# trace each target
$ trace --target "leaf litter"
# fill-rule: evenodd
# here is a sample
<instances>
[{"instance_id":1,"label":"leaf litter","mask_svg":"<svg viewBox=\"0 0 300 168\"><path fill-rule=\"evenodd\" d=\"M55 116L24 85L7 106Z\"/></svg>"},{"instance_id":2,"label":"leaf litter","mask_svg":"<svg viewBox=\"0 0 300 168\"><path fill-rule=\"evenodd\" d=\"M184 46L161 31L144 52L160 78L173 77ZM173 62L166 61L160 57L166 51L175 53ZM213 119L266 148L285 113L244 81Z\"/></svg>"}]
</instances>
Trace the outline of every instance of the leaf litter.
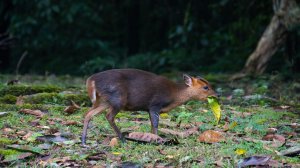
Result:
<instances>
[{"instance_id":1,"label":"leaf litter","mask_svg":"<svg viewBox=\"0 0 300 168\"><path fill-rule=\"evenodd\" d=\"M207 112L207 108L199 108L193 105L186 105L177 111L162 115L159 130L161 137L149 136L142 133L138 136L132 136L137 143L128 142L126 145L121 144L108 146L111 141L118 141L118 139L112 140L113 135L106 122L105 118L95 119L98 124L94 124L95 129L90 134L91 143L93 147L85 151L77 145L81 131L82 121L81 111L86 111L85 107L81 107L69 113L64 111L67 107L63 106L47 105L47 109L51 108L47 114L40 110L44 114L33 114L29 113L17 114L15 110L8 109L3 108L2 111L9 111L11 115L5 115L0 118L3 119L14 117L20 121L20 125L16 124L2 126L0 133L0 137L8 137L14 141L12 145L16 147L29 146L38 148L47 153L53 153L56 155L43 155L33 152L29 152L16 149L20 154L11 158L23 159L30 164L37 159L48 156L47 165L72 167L81 166L89 166L93 165L98 166L122 165L126 159L132 157L138 160L141 165L155 165L159 166L178 165L186 166L192 163L202 163L207 165L207 153L213 153L214 148L217 148L217 155L208 155L216 159L208 164L219 166L227 166L227 160L233 162L237 163L237 158L256 156L251 147L243 144L263 144L261 149L256 151L273 154L266 164L271 165L276 163L280 165L286 165L284 161L278 159L279 155L283 155L288 156L293 159L299 156L299 120L295 117L290 117L292 122L278 122L276 126L271 116L258 124L254 122L255 118L259 114L264 117L264 113L258 110L267 108L250 104L245 106L233 105L234 103L238 103L238 98L234 96L229 100L223 102L222 109L222 119L216 127L212 122L209 113L193 114L189 122L182 122L176 123L176 113L180 113L180 110L197 111L200 109ZM140 115L136 120L129 117L118 121L122 130L128 128L129 132L149 131L150 123L147 116ZM170 135L179 138L181 144L174 146L161 147L167 139L163 135ZM219 153L227 143L234 147L231 151L232 155L240 154L236 158L232 156L220 157ZM201 142L200 137L207 131L214 131L218 132L217 137L221 134L226 141L223 143L219 144L213 134L204 136L205 141ZM62 130L67 131L76 131L75 137L66 137L59 134ZM172 150L182 152L182 148L186 148L195 153L191 155L189 152L183 153L179 156L172 154ZM31 107L20 102L18 109L44 109L37 106ZM287 107L276 105L282 109L279 113L285 113L286 110L294 110L292 106ZM150 151L147 147L153 148L153 144L157 145L156 154L148 153ZM130 151L136 151L136 148L142 147L143 153L136 155ZM58 145L57 142L67 142L72 141L71 145ZM209 148L204 152L195 149L201 147ZM14 150L6 145L0 146L6 150ZM29 116L35 116L40 119L36 120L32 120ZM163 155L166 160L157 158L157 155ZM80 160L76 160L77 155L83 154ZM100 144L105 141L105 136L108 141L104 144ZM199 158L198 153L206 157ZM20 119L14 116L23 115ZM99 143L94 140L101 138ZM260 128L264 125L268 126L264 128ZM213 137L209 141L207 137ZM41 165L45 164L45 161L39 164ZM272 125L270 130L268 124ZM195 141L198 135L199 140ZM52 114L53 110L57 113ZM61 115L65 113L70 115ZM245 132L248 128L249 132ZM152 160L153 164L148 160ZM99 162L94 162L98 159ZM278 160L271 160L275 158Z\"/></svg>"}]
</instances>

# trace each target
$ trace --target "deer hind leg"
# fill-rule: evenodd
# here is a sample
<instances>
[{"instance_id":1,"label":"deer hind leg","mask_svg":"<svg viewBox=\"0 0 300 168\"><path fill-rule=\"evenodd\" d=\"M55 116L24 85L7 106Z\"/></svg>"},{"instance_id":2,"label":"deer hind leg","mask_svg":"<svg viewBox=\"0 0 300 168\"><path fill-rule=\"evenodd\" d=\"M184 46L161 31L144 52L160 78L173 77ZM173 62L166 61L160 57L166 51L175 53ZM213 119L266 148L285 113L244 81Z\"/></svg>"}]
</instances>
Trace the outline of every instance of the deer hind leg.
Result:
<instances>
[{"instance_id":1,"label":"deer hind leg","mask_svg":"<svg viewBox=\"0 0 300 168\"><path fill-rule=\"evenodd\" d=\"M84 120L84 125L81 139L82 143L82 145L85 145L87 132L89 121L90 123L91 118L97 114L101 113L102 112L107 108L109 107L105 104L101 104L97 107L93 108L86 113Z\"/></svg>"},{"instance_id":2,"label":"deer hind leg","mask_svg":"<svg viewBox=\"0 0 300 168\"><path fill-rule=\"evenodd\" d=\"M118 114L119 110L120 109L114 108L113 107L111 108L110 109L106 115L106 118L113 129L114 131L122 142L125 142L125 140L121 132L115 123L115 116Z\"/></svg>"}]
</instances>

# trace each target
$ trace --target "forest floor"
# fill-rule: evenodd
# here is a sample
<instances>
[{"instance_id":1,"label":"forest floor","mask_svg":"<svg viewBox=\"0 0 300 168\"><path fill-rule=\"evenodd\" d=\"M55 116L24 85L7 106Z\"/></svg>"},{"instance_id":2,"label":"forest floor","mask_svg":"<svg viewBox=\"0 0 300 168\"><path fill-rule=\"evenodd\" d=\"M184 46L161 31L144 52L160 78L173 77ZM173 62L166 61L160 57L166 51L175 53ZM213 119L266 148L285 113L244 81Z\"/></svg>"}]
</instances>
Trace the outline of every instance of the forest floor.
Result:
<instances>
[{"instance_id":1,"label":"forest floor","mask_svg":"<svg viewBox=\"0 0 300 168\"><path fill-rule=\"evenodd\" d=\"M80 138L83 127L83 116L91 105L85 90L84 78L76 78L68 76L20 76L18 82L12 80L8 86L7 82L14 78L9 75L0 75L0 167L43 167L163 167L241 167L249 165L261 165L273 167L300 167L300 80L285 79L281 75L264 76L257 78L246 78L236 81L227 81L229 75L215 74L209 74L205 76L213 85L216 91L221 93L220 101L222 112L221 120L217 125L214 116L206 102L191 101L173 110L167 114L161 114L159 129L159 134L163 140L170 143L155 142L156 137L149 134L148 137L122 143L117 139L112 129L103 114L94 117L88 130L87 147L82 147ZM150 132L150 123L148 114L144 112L129 112L121 111L116 118L116 122L122 132L130 133L135 132ZM150 142L149 136L154 140Z\"/></svg>"}]
</instances>

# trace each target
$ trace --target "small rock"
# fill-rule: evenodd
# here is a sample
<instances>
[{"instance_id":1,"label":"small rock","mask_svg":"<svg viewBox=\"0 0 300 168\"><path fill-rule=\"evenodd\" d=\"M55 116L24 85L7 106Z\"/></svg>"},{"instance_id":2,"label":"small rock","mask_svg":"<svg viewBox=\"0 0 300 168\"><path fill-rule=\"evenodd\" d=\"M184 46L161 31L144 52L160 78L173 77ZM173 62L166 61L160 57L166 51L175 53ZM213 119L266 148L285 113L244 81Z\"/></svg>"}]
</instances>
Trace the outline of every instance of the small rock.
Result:
<instances>
[{"instance_id":1,"label":"small rock","mask_svg":"<svg viewBox=\"0 0 300 168\"><path fill-rule=\"evenodd\" d=\"M112 138L110 142L109 146L113 147L118 146L118 139L116 138Z\"/></svg>"}]
</instances>

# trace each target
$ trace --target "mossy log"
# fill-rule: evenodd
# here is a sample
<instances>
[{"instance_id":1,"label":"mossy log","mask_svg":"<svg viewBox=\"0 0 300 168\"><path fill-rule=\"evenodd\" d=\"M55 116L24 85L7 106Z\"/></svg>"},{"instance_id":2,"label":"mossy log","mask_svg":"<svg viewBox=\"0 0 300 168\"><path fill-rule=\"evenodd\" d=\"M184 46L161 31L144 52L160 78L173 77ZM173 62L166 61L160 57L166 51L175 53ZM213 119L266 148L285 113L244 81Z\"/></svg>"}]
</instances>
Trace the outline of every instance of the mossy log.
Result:
<instances>
[{"instance_id":1,"label":"mossy log","mask_svg":"<svg viewBox=\"0 0 300 168\"><path fill-rule=\"evenodd\" d=\"M10 86L4 86L0 91L0 96L11 95L16 96L25 95L29 95L39 93L57 93L63 90L63 89L57 86L49 85L35 85L31 86L23 85L12 85Z\"/></svg>"},{"instance_id":2,"label":"mossy log","mask_svg":"<svg viewBox=\"0 0 300 168\"><path fill-rule=\"evenodd\" d=\"M28 104L49 104L66 105L70 105L71 103L71 101L73 101L79 105L84 106L91 106L91 102L87 94L73 94L67 93L69 94L59 93L37 93L37 94L22 96L22 99L23 103ZM7 104L15 104L17 99L17 96L11 95L6 95L0 98L0 103Z\"/></svg>"},{"instance_id":3,"label":"mossy log","mask_svg":"<svg viewBox=\"0 0 300 168\"><path fill-rule=\"evenodd\" d=\"M70 105L72 100L73 101L80 105L87 106L91 106L91 102L87 94L75 94L67 93L69 94L59 93L39 93L31 95L23 96L23 99L24 103L35 104L53 104L66 105Z\"/></svg>"},{"instance_id":4,"label":"mossy log","mask_svg":"<svg viewBox=\"0 0 300 168\"><path fill-rule=\"evenodd\" d=\"M0 103L7 104L15 104L17 99L17 97L13 95L5 95L2 97L0 97Z\"/></svg>"}]
</instances>

